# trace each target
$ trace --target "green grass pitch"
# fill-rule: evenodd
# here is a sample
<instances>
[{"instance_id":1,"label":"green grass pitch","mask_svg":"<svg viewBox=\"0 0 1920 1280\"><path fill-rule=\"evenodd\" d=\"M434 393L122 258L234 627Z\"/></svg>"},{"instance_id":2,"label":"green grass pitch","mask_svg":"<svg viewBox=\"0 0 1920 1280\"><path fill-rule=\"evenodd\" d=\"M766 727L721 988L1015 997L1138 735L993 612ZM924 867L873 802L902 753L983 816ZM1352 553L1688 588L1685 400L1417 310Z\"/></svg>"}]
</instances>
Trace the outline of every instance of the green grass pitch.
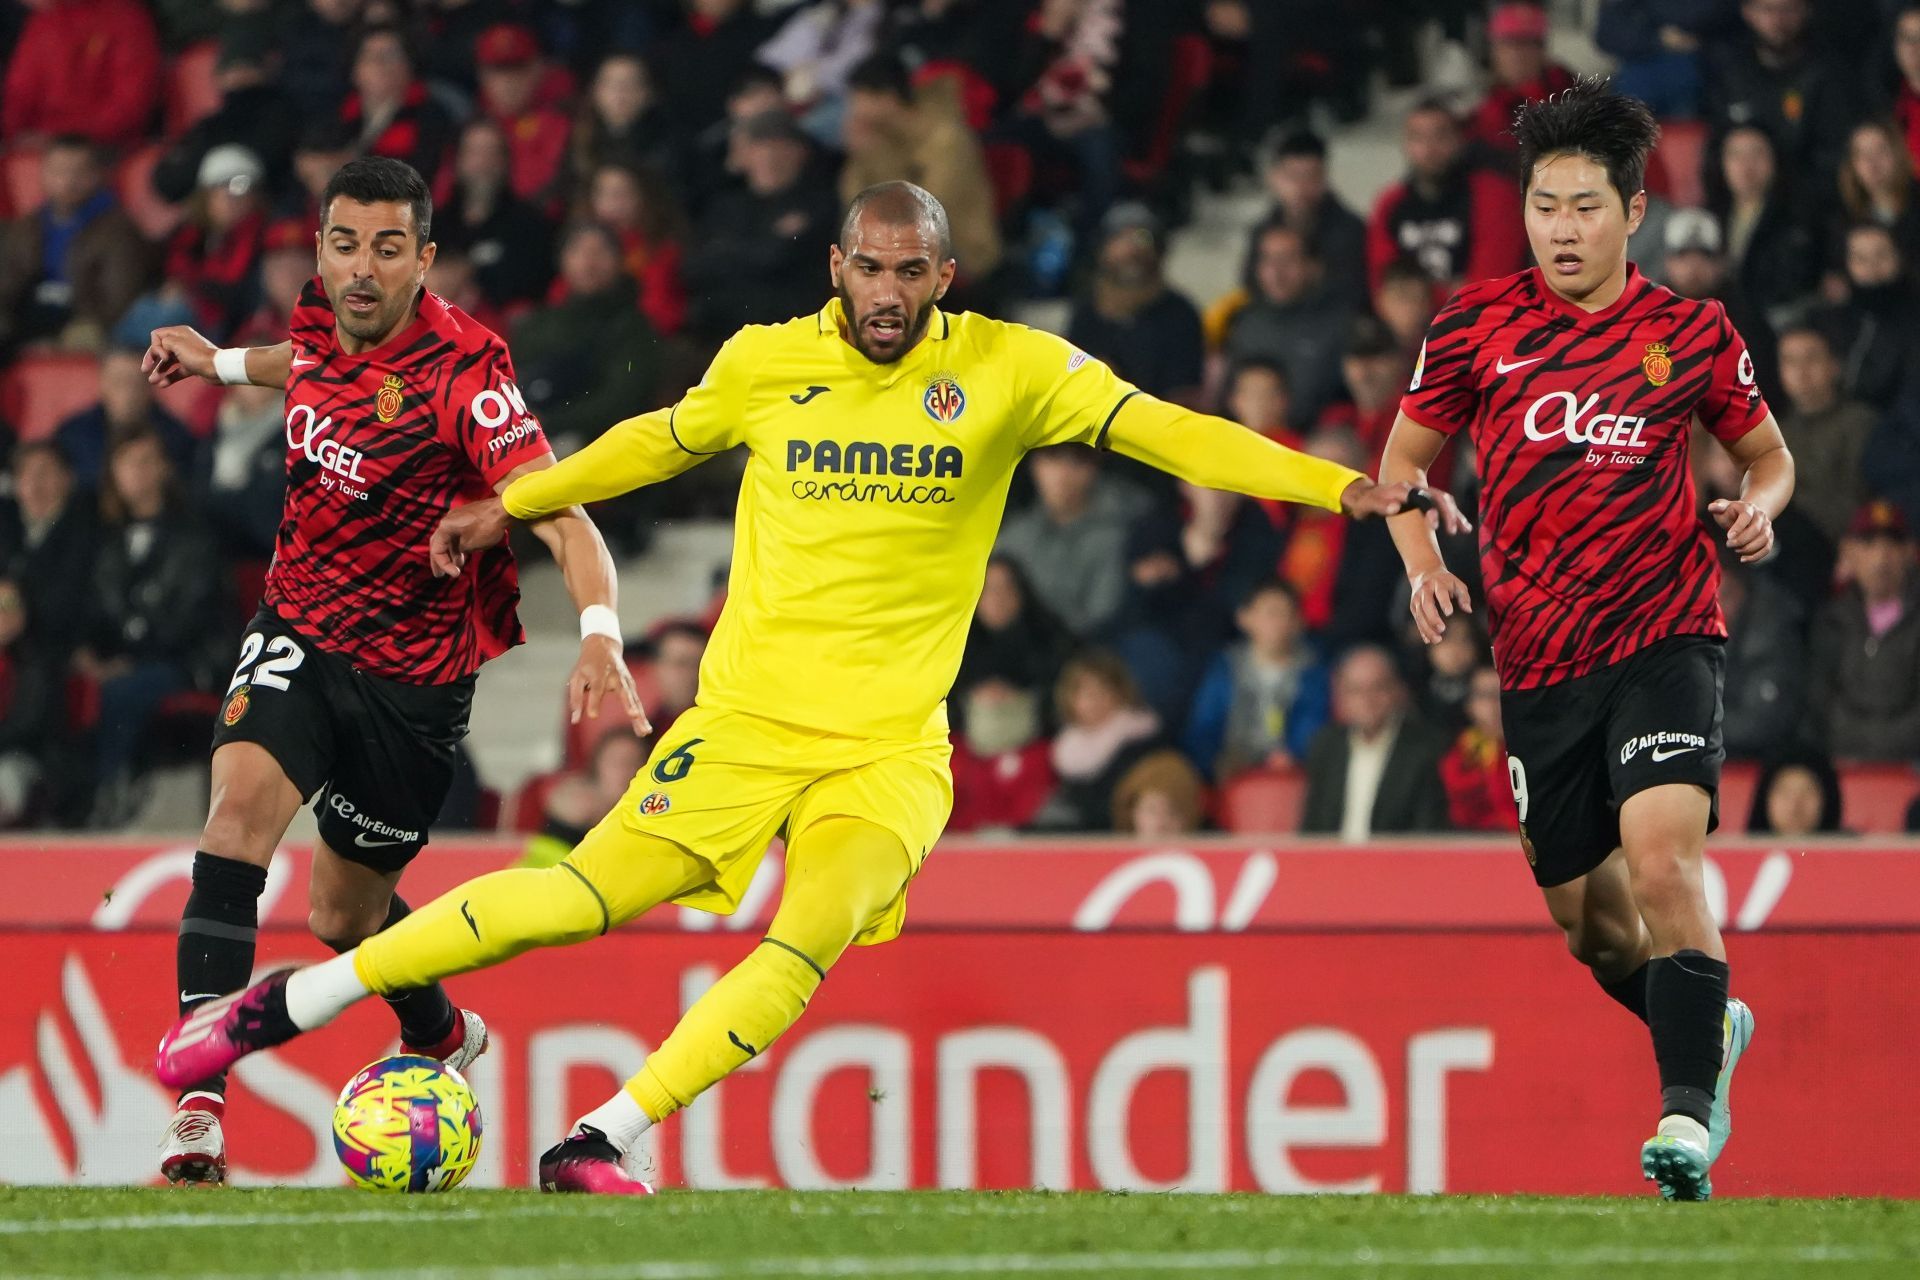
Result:
<instances>
[{"instance_id":1,"label":"green grass pitch","mask_svg":"<svg viewBox=\"0 0 1920 1280\"><path fill-rule=\"evenodd\" d=\"M412 1199L345 1190L0 1189L0 1275L12 1280L59 1276L336 1277L443 1277L447 1280L750 1280L755 1277L1097 1276L1125 1280L1141 1277L1520 1277L1846 1278L1920 1276L1920 1202L1735 1200L1684 1207L1643 1199L1184 1196L1028 1193L671 1192L643 1201L472 1191Z\"/></svg>"}]
</instances>

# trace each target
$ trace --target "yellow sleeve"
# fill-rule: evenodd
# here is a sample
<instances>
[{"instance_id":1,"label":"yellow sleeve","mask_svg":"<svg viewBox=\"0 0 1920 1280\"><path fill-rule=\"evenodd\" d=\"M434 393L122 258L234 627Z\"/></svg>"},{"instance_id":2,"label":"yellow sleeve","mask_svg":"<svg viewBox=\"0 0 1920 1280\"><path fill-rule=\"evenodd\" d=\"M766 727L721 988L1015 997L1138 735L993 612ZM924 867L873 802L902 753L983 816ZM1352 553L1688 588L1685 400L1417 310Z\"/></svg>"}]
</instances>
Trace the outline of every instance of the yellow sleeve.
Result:
<instances>
[{"instance_id":1,"label":"yellow sleeve","mask_svg":"<svg viewBox=\"0 0 1920 1280\"><path fill-rule=\"evenodd\" d=\"M669 433L682 449L695 454L723 453L742 441L744 409L757 360L747 351L754 343L753 335L766 329L742 329L727 341L715 356L701 382L686 393L670 412L668 421Z\"/></svg>"},{"instance_id":2,"label":"yellow sleeve","mask_svg":"<svg viewBox=\"0 0 1920 1280\"><path fill-rule=\"evenodd\" d=\"M1026 418L1022 439L1023 448L1031 449L1066 443L1096 444L1119 405L1138 390L1115 374L1104 362L1085 354L1058 336L1017 325L1008 325L1008 353Z\"/></svg>"},{"instance_id":3,"label":"yellow sleeve","mask_svg":"<svg viewBox=\"0 0 1920 1280\"><path fill-rule=\"evenodd\" d=\"M1115 416L1100 442L1106 447L1202 487L1340 510L1342 493L1353 481L1366 478L1358 471L1287 448L1224 418L1198 413L1144 394L1133 394Z\"/></svg>"},{"instance_id":4,"label":"yellow sleeve","mask_svg":"<svg viewBox=\"0 0 1920 1280\"><path fill-rule=\"evenodd\" d=\"M524 474L510 483L500 496L508 514L520 520L536 520L576 505L604 500L677 475L712 455L687 451L675 441L669 428L670 411L662 409L619 422L582 449L549 467Z\"/></svg>"}]
</instances>

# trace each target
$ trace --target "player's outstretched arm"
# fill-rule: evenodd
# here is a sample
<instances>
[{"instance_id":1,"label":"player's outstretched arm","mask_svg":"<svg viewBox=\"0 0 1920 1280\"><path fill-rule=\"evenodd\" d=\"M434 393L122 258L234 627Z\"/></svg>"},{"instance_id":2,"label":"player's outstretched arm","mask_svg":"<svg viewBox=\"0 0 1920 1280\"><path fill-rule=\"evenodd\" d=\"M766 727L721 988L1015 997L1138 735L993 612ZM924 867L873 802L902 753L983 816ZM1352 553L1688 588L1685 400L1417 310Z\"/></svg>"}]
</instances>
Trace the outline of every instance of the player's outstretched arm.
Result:
<instances>
[{"instance_id":1,"label":"player's outstretched arm","mask_svg":"<svg viewBox=\"0 0 1920 1280\"><path fill-rule=\"evenodd\" d=\"M1437 644L1456 608L1471 613L1471 595L1463 581L1446 569L1433 520L1390 519L1388 525L1412 587L1411 610L1423 642ZM1417 423L1403 412L1395 420L1382 461L1380 479L1383 490L1425 485L1426 473L1448 438L1443 433ZM1457 526L1448 523L1448 532L1470 528L1462 518Z\"/></svg>"},{"instance_id":2,"label":"player's outstretched arm","mask_svg":"<svg viewBox=\"0 0 1920 1280\"><path fill-rule=\"evenodd\" d=\"M1726 531L1727 545L1746 563L1758 562L1771 554L1774 544L1773 523L1791 498L1795 481L1795 465L1775 418L1769 413L1764 420L1724 447L1733 459L1744 468L1741 495L1739 499L1720 499L1709 504L1708 513Z\"/></svg>"},{"instance_id":3,"label":"player's outstretched arm","mask_svg":"<svg viewBox=\"0 0 1920 1280\"><path fill-rule=\"evenodd\" d=\"M290 341L268 347L235 348L224 352L190 326L169 326L154 330L142 362L150 383L161 388L195 377L218 384L243 382L258 386L285 387L291 368L292 351Z\"/></svg>"},{"instance_id":4,"label":"player's outstretched arm","mask_svg":"<svg viewBox=\"0 0 1920 1280\"><path fill-rule=\"evenodd\" d=\"M501 494L508 515L521 520L534 520L569 508L602 501L677 475L715 455L687 450L676 440L671 427L672 411L662 409L620 421L572 456L525 476Z\"/></svg>"}]
</instances>

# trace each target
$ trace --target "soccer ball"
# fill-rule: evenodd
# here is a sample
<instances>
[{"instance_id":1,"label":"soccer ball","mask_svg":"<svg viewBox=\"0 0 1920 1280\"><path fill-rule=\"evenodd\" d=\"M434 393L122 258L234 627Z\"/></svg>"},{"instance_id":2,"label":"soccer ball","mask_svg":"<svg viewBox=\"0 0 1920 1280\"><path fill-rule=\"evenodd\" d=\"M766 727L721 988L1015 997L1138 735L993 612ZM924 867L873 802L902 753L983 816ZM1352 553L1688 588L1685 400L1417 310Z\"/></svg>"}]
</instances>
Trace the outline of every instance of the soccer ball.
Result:
<instances>
[{"instance_id":1,"label":"soccer ball","mask_svg":"<svg viewBox=\"0 0 1920 1280\"><path fill-rule=\"evenodd\" d=\"M464 1180L478 1157L482 1133L482 1117L471 1087L459 1073L433 1058L401 1054L372 1063L356 1074L339 1094L333 1118L334 1149L350 1180L357 1186L376 1191L420 1193L450 1190Z\"/></svg>"}]
</instances>

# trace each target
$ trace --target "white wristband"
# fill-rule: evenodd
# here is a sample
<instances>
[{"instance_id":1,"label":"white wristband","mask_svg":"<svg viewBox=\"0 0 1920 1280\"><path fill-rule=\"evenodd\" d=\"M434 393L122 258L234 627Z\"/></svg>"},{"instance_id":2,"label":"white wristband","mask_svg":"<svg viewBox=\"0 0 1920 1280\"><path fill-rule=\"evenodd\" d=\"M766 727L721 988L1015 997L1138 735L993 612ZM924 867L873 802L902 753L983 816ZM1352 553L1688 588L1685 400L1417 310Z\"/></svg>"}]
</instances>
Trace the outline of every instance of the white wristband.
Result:
<instances>
[{"instance_id":1,"label":"white wristband","mask_svg":"<svg viewBox=\"0 0 1920 1280\"><path fill-rule=\"evenodd\" d=\"M611 607L600 604L591 604L580 612L580 628L582 640L594 635L606 636L619 644L623 642L617 614Z\"/></svg>"},{"instance_id":2,"label":"white wristband","mask_svg":"<svg viewBox=\"0 0 1920 1280\"><path fill-rule=\"evenodd\" d=\"M247 348L220 348L214 353L213 366L216 377L225 385L248 385L250 381L246 367Z\"/></svg>"}]
</instances>

